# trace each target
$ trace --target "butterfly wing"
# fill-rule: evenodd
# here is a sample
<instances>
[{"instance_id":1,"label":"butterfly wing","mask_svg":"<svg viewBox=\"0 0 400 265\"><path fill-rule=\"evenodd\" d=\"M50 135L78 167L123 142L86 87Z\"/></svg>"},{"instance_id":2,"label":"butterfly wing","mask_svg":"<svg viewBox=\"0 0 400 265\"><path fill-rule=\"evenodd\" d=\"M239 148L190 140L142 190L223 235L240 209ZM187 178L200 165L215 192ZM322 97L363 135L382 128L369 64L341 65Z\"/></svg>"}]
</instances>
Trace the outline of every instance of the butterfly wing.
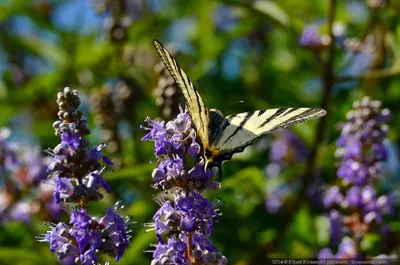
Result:
<instances>
[{"instance_id":1,"label":"butterfly wing","mask_svg":"<svg viewBox=\"0 0 400 265\"><path fill-rule=\"evenodd\" d=\"M241 152L249 145L250 145L262 135L281 129L285 128L294 124L325 116L326 112L325 110L316 108L278 108L280 109L258 110L260 111L242 113L225 117L225 121L218 130L218 134L209 133L214 136L211 142L212 148L218 152L218 158L221 160L229 160L234 153Z\"/></svg>"},{"instance_id":2,"label":"butterfly wing","mask_svg":"<svg viewBox=\"0 0 400 265\"><path fill-rule=\"evenodd\" d=\"M192 83L188 77L175 60L162 44L156 40L152 40L158 54L166 67L175 80L178 85L181 89L185 99L188 112L192 120L192 124L196 130L197 136L200 140L203 147L208 147L208 136L209 112L198 92L197 92Z\"/></svg>"}]
</instances>

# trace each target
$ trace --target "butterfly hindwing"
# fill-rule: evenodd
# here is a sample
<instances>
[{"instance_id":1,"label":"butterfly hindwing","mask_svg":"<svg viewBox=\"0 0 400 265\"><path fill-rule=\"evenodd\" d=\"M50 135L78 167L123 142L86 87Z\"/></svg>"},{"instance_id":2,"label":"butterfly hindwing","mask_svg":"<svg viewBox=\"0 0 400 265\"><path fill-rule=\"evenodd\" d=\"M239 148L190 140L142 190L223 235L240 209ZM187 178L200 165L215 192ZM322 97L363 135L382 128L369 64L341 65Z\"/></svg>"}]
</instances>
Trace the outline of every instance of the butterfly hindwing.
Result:
<instances>
[{"instance_id":1,"label":"butterfly hindwing","mask_svg":"<svg viewBox=\"0 0 400 265\"><path fill-rule=\"evenodd\" d=\"M194 87L192 83L186 74L175 60L162 44L156 40L152 40L158 54L163 62L182 91L185 98L187 108L190 115L198 137L203 145L204 146L208 146L208 132L209 116L209 112L207 108L199 94Z\"/></svg>"},{"instance_id":2,"label":"butterfly hindwing","mask_svg":"<svg viewBox=\"0 0 400 265\"><path fill-rule=\"evenodd\" d=\"M285 128L294 124L317 118L325 115L327 113L324 110L316 108L278 108L280 109L258 110L260 111L242 113L226 117L226 122L218 130L219 137L215 137L214 141L210 143L213 149L223 153L230 152L239 152L243 151L245 147L251 144L262 135L281 129Z\"/></svg>"}]
</instances>

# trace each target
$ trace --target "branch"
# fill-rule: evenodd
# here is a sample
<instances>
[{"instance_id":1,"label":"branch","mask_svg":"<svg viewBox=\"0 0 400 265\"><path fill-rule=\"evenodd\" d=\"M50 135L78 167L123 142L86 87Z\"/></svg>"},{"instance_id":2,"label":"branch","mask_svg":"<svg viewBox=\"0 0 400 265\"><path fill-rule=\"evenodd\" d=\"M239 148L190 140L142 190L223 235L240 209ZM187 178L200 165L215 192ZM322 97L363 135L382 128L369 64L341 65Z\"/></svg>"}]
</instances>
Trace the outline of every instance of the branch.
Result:
<instances>
[{"instance_id":1,"label":"branch","mask_svg":"<svg viewBox=\"0 0 400 265\"><path fill-rule=\"evenodd\" d=\"M375 79L391 77L395 76L400 75L400 66L392 66L394 67L380 69L376 70L371 70L364 73L365 74L350 76L345 76L337 77L335 81L338 83L342 83L343 82L360 80L367 79Z\"/></svg>"},{"instance_id":2,"label":"branch","mask_svg":"<svg viewBox=\"0 0 400 265\"><path fill-rule=\"evenodd\" d=\"M331 100L332 90L333 85L335 80L334 73L334 67L333 67L335 52L335 40L333 32L333 26L335 15L336 0L329 0L328 9L328 17L327 22L329 30L330 41L328 49L327 59L325 64L324 64L322 76L323 86L323 97L321 102L320 107L327 110L329 116L329 109ZM316 136L311 150L310 155L307 161L305 173L303 177L304 188L303 193L303 198L305 197L309 186L313 181L313 176L315 172L316 162L318 155L319 148L320 144L323 140L326 131L327 125L327 118L326 117L319 119Z\"/></svg>"}]
</instances>

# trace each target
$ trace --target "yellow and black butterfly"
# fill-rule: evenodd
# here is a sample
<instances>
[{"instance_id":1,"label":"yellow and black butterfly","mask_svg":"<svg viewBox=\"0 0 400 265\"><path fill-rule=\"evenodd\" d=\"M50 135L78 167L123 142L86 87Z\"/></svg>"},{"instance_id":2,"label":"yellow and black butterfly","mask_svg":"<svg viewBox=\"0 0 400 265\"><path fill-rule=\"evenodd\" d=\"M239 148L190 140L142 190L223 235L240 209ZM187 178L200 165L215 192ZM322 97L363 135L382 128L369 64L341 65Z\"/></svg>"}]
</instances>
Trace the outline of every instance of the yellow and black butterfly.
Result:
<instances>
[{"instance_id":1,"label":"yellow and black butterfly","mask_svg":"<svg viewBox=\"0 0 400 265\"><path fill-rule=\"evenodd\" d=\"M325 110L318 108L280 108L276 109L260 110L231 115L225 117L219 110L207 108L202 99L185 73L174 59L161 43L156 40L152 40L158 54L182 91L186 102L187 109L192 121L192 125L201 148L200 155L204 160L205 168L218 167L220 175L222 162L230 159L234 153L242 152L246 147L250 145L262 135L302 122L321 117L327 114Z\"/></svg>"}]
</instances>

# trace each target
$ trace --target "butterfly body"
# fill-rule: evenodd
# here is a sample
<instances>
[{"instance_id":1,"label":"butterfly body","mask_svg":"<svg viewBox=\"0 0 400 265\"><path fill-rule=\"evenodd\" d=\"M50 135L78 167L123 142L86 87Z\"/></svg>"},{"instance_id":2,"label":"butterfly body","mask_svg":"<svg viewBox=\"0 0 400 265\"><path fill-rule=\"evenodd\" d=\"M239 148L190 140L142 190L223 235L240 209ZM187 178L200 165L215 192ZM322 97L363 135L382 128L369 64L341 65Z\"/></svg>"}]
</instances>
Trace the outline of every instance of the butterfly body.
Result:
<instances>
[{"instance_id":1,"label":"butterfly body","mask_svg":"<svg viewBox=\"0 0 400 265\"><path fill-rule=\"evenodd\" d=\"M192 126L196 132L196 136L200 146L200 155L204 162L205 168L218 167L221 175L221 166L224 161L231 159L232 155L236 153L241 152L248 146L252 144L261 136L292 125L298 123L317 118L325 115L327 111L317 108L280 108L241 113L228 116L224 116L219 110L207 108L199 94L195 89L191 81L165 48L155 39L153 43L160 57L182 91L185 98L187 109L192 121Z\"/></svg>"}]
</instances>

